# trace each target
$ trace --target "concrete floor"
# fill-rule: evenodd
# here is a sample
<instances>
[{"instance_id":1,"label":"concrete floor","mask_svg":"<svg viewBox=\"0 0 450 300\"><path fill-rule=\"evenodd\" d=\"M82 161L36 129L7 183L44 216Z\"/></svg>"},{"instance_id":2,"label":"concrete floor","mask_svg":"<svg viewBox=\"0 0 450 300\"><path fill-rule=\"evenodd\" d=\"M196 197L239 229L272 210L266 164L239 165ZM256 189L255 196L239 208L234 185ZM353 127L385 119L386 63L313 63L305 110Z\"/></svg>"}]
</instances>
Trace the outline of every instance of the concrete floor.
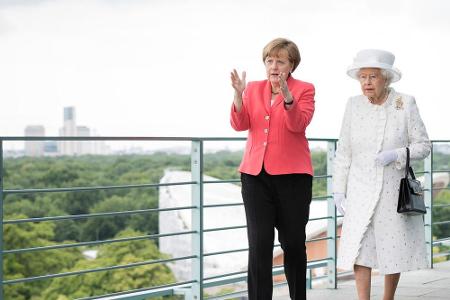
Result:
<instances>
[{"instance_id":1,"label":"concrete floor","mask_svg":"<svg viewBox=\"0 0 450 300\"><path fill-rule=\"evenodd\" d=\"M403 273L400 280L395 299L398 300L428 299L433 300L450 300L450 261L435 264L433 269L422 270ZM338 289L316 288L307 291L307 300L357 300L356 288L354 280L345 280L347 281L338 280ZM379 275L373 275L372 280L372 285L371 298L382 300L383 292L384 277ZM279 300L290 300L286 287L282 287L274 289L274 299Z\"/></svg>"}]
</instances>

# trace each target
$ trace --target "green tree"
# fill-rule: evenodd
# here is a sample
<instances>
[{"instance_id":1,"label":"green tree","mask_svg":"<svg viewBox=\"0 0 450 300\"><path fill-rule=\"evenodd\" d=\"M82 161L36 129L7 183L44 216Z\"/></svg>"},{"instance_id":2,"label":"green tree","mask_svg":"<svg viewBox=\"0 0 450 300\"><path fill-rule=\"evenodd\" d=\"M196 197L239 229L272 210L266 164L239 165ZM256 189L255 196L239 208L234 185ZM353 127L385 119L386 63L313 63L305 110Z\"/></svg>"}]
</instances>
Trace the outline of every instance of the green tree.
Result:
<instances>
[{"instance_id":1,"label":"green tree","mask_svg":"<svg viewBox=\"0 0 450 300\"><path fill-rule=\"evenodd\" d=\"M169 268L163 264L150 264L144 266L107 271L98 272L64 278L60 278L53 280L52 284L43 292L42 299L48 300L71 299L82 297L107 294L116 292L161 285L175 282L175 279ZM141 240L139 241L115 243L101 246L98 249L98 257L93 260L87 260L79 261L71 270L78 270L91 269L119 265L124 265L138 262L156 260L166 257L160 253L154 242L149 240ZM119 238L142 235L143 234L132 230L124 230L115 237Z\"/></svg>"},{"instance_id":2,"label":"green tree","mask_svg":"<svg viewBox=\"0 0 450 300\"><path fill-rule=\"evenodd\" d=\"M433 222L441 222L450 221L450 206L445 206L441 207L433 207ZM433 234L437 239L446 238L450 237L450 224L446 223L448 224L443 224L433 225ZM434 199L434 205L450 205L450 190L442 190Z\"/></svg>"},{"instance_id":3,"label":"green tree","mask_svg":"<svg viewBox=\"0 0 450 300\"><path fill-rule=\"evenodd\" d=\"M314 176L322 176L327 175L327 153L324 151L319 151L315 150L317 151L312 151L312 159L314 171ZM313 182L313 188L312 193L313 197L322 196L326 196L327 194L326 190L327 182L327 177L321 178L315 178Z\"/></svg>"},{"instance_id":4,"label":"green tree","mask_svg":"<svg viewBox=\"0 0 450 300\"><path fill-rule=\"evenodd\" d=\"M238 170L239 165L242 158L242 151L237 151L233 152L229 151L220 151L213 153L205 154L204 159L204 174L221 179L239 179L240 177ZM326 175L327 169L327 155L326 151L312 151L312 158L315 175ZM326 178L315 178L313 185L313 196L326 196Z\"/></svg>"},{"instance_id":5,"label":"green tree","mask_svg":"<svg viewBox=\"0 0 450 300\"><path fill-rule=\"evenodd\" d=\"M13 254L5 254L3 264L3 271L6 280L31 277L62 272L63 269L70 268L82 257L80 252L76 249L67 249L63 250L36 251ZM4 243L6 250L29 248L47 246L55 244L49 241L53 239L54 233L54 224L45 222L43 223L30 223L8 224L4 226ZM30 299L38 294L50 284L45 280L39 280L25 284L13 284L5 286L5 299ZM22 219L28 217L24 215L11 215L12 219Z\"/></svg>"},{"instance_id":6,"label":"green tree","mask_svg":"<svg viewBox=\"0 0 450 300\"><path fill-rule=\"evenodd\" d=\"M119 232L125 228L129 228L141 231L149 234L152 233L157 233L158 223L157 213L143 213L145 214L140 214L117 216L110 216L91 218L84 223L81 230L81 240L101 240L111 238L115 236ZM156 207L156 201L155 197L146 196L142 193L137 193L133 196L128 195L123 197L115 196L108 198L94 206L90 211L90 213L121 212L126 211L141 210Z\"/></svg>"},{"instance_id":7,"label":"green tree","mask_svg":"<svg viewBox=\"0 0 450 300\"><path fill-rule=\"evenodd\" d=\"M43 178L43 182L51 183L51 186L56 187L65 187L69 183L75 181L79 176L79 172L81 165L72 160L68 160L66 161L62 160L58 160L49 166L48 170L44 174Z\"/></svg>"},{"instance_id":8,"label":"green tree","mask_svg":"<svg viewBox=\"0 0 450 300\"><path fill-rule=\"evenodd\" d=\"M205 154L204 159L204 170L205 174L216 178L225 180L234 179L240 179L240 174L238 170L239 165L242 158L242 151L230 152L232 151L217 151L219 152Z\"/></svg>"}]
</instances>

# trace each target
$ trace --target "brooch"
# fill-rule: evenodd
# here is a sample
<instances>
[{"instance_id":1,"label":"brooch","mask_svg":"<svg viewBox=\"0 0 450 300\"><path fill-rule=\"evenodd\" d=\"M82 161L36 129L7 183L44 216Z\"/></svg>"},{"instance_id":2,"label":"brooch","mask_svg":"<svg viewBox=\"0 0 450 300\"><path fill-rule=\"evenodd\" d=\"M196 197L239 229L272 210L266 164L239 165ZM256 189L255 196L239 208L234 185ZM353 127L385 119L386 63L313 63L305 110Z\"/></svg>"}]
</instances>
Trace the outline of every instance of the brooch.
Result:
<instances>
[{"instance_id":1,"label":"brooch","mask_svg":"<svg viewBox=\"0 0 450 300\"><path fill-rule=\"evenodd\" d=\"M404 104L402 100L402 97L398 97L395 101L395 108L398 110L402 110L404 108L403 105Z\"/></svg>"}]
</instances>

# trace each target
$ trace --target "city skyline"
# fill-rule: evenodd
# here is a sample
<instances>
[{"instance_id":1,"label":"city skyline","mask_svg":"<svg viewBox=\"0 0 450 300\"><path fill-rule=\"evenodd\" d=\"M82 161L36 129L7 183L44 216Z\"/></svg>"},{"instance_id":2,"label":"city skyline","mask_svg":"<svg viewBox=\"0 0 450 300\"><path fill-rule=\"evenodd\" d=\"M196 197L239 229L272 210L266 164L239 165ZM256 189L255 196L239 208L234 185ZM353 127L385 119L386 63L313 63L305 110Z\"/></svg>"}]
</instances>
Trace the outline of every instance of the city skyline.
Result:
<instances>
[{"instance_id":1,"label":"city skyline","mask_svg":"<svg viewBox=\"0 0 450 300\"><path fill-rule=\"evenodd\" d=\"M103 155L110 154L111 151L104 141L42 141L24 141L24 155L31 156L47 156L70 155L81 155L90 154ZM59 130L58 137L93 137L97 136L97 133L87 126L77 124L76 117L76 111L74 106L63 107L63 123ZM26 125L24 137L46 137L45 130L45 126L41 124L36 125Z\"/></svg>"},{"instance_id":2,"label":"city skyline","mask_svg":"<svg viewBox=\"0 0 450 300\"><path fill-rule=\"evenodd\" d=\"M27 136L26 133L27 127L32 126L41 126L44 128L44 132L46 132L45 128L51 127L50 128L58 127L56 132L53 132L49 134L47 133L42 136L53 137L62 136L61 134L61 130L63 126L61 126L57 124L47 124L44 122L39 122L41 123L27 124L25 126L25 130L24 128L25 135L23 136ZM76 107L74 106L67 106L65 107L61 107L62 113L63 111L62 125L64 125L64 122L75 117L73 115L69 117L69 110L71 110L74 115ZM91 136L91 131L93 135L94 136L99 135L95 128L89 126L83 125L77 125L82 132L86 133L88 134L83 136ZM65 136L82 136L84 135L75 134L75 130L71 135L69 134Z\"/></svg>"}]
</instances>

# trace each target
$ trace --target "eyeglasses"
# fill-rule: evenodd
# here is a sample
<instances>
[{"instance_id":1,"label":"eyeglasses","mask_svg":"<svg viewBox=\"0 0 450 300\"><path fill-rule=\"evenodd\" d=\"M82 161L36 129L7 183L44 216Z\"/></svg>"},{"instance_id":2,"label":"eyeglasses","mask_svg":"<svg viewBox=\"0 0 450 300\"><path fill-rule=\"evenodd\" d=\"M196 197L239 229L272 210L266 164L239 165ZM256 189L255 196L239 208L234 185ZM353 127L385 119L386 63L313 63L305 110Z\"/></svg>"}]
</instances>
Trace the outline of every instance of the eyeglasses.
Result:
<instances>
[{"instance_id":1,"label":"eyeglasses","mask_svg":"<svg viewBox=\"0 0 450 300\"><path fill-rule=\"evenodd\" d=\"M362 83L367 81L366 80L369 82L373 82L378 80L382 77L380 75L374 74L359 74L358 76L358 80Z\"/></svg>"}]
</instances>

